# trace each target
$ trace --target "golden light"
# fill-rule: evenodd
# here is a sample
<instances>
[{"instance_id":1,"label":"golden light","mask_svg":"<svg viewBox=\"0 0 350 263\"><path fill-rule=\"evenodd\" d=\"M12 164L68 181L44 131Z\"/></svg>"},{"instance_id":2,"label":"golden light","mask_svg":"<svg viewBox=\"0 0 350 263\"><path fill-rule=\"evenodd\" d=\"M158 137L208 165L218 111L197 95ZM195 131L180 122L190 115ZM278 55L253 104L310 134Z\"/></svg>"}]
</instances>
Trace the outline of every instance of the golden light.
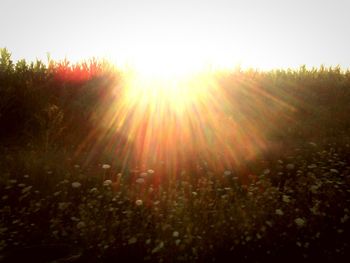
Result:
<instances>
[{"instance_id":1,"label":"golden light","mask_svg":"<svg viewBox=\"0 0 350 263\"><path fill-rule=\"evenodd\" d=\"M207 59L196 53L192 54L188 51L179 49L171 53L165 50L150 49L148 53L144 51L136 58L124 70L120 89L117 89L115 101L106 108L101 109L104 118L98 120L98 124L104 126L106 137L126 138L126 143L121 140L110 145L118 150L115 154L116 158L125 160L125 167L133 166L151 168L168 176L177 175L184 169L195 169L199 163L206 163L207 169L222 170L232 167L238 167L246 161L253 158L266 147L266 136L272 128L265 123L261 125L263 119L269 120L273 123L280 119L286 107L282 102L276 101L272 95L261 90L256 82L247 75L234 74L222 76L218 73L217 68L225 69L228 64L218 52L216 63L206 64ZM278 105L273 108L269 109L271 104Z\"/></svg>"}]
</instances>

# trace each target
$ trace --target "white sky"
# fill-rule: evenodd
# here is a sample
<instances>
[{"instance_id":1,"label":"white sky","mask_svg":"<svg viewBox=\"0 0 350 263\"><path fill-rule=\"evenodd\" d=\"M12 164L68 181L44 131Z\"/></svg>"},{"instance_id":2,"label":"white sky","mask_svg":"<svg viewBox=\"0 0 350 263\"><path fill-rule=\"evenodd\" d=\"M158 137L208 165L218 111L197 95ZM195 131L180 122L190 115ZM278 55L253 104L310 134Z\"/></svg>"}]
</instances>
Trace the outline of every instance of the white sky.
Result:
<instances>
[{"instance_id":1,"label":"white sky","mask_svg":"<svg viewBox=\"0 0 350 263\"><path fill-rule=\"evenodd\" d=\"M46 60L47 51L55 59L61 59L65 57L73 61L94 56L111 58L117 62L146 63L150 61L163 61L190 64L194 61L207 62L228 65L239 63L259 68L284 67L297 67L303 64L308 66L331 65L340 65L345 68L350 67L350 0L192 0L65 0L0 0L0 47L7 47L13 55L13 59L25 58L31 60L37 58Z\"/></svg>"}]
</instances>

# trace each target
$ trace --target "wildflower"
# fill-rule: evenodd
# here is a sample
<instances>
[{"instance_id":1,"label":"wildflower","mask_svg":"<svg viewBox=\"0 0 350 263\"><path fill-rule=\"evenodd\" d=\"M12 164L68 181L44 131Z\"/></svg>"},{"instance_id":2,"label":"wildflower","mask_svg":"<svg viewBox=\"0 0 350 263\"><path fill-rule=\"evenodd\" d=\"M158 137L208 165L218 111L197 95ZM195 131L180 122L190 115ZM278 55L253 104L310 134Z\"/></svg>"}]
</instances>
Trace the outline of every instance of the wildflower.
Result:
<instances>
[{"instance_id":1,"label":"wildflower","mask_svg":"<svg viewBox=\"0 0 350 263\"><path fill-rule=\"evenodd\" d=\"M79 167L80 169L80 165L76 164L75 163L74 168L78 169Z\"/></svg>"},{"instance_id":2,"label":"wildflower","mask_svg":"<svg viewBox=\"0 0 350 263\"><path fill-rule=\"evenodd\" d=\"M26 174L22 177L27 178L29 178L29 176L30 175Z\"/></svg>"},{"instance_id":3,"label":"wildflower","mask_svg":"<svg viewBox=\"0 0 350 263\"><path fill-rule=\"evenodd\" d=\"M153 249L151 253L154 254L152 253L157 253L158 252L164 247L164 243L162 242L160 242L158 246Z\"/></svg>"},{"instance_id":4,"label":"wildflower","mask_svg":"<svg viewBox=\"0 0 350 263\"><path fill-rule=\"evenodd\" d=\"M138 207L139 206L143 205L143 201L140 199L139 199L135 201L135 203Z\"/></svg>"},{"instance_id":5,"label":"wildflower","mask_svg":"<svg viewBox=\"0 0 350 263\"><path fill-rule=\"evenodd\" d=\"M16 179L12 179L8 181L10 182L9 183L13 184L17 183L17 180Z\"/></svg>"},{"instance_id":6,"label":"wildflower","mask_svg":"<svg viewBox=\"0 0 350 263\"><path fill-rule=\"evenodd\" d=\"M110 180L105 180L103 183L104 186L108 186L112 185L112 181Z\"/></svg>"},{"instance_id":7,"label":"wildflower","mask_svg":"<svg viewBox=\"0 0 350 263\"><path fill-rule=\"evenodd\" d=\"M330 172L334 173L338 173L340 172L336 169L330 169Z\"/></svg>"},{"instance_id":8,"label":"wildflower","mask_svg":"<svg viewBox=\"0 0 350 263\"><path fill-rule=\"evenodd\" d=\"M348 221L349 217L346 213L341 219L341 223L346 223L344 222Z\"/></svg>"},{"instance_id":9,"label":"wildflower","mask_svg":"<svg viewBox=\"0 0 350 263\"><path fill-rule=\"evenodd\" d=\"M267 220L265 223L270 227L272 227L273 223L272 222Z\"/></svg>"},{"instance_id":10,"label":"wildflower","mask_svg":"<svg viewBox=\"0 0 350 263\"><path fill-rule=\"evenodd\" d=\"M26 186L28 187L23 188L21 192L23 193L21 194L24 194L30 191L32 187L33 186Z\"/></svg>"},{"instance_id":11,"label":"wildflower","mask_svg":"<svg viewBox=\"0 0 350 263\"><path fill-rule=\"evenodd\" d=\"M135 237L131 237L128 241L128 243L129 245L134 244L137 242L137 238Z\"/></svg>"},{"instance_id":12,"label":"wildflower","mask_svg":"<svg viewBox=\"0 0 350 263\"><path fill-rule=\"evenodd\" d=\"M227 171L224 171L224 175L227 176L229 176L233 173L229 170L225 170Z\"/></svg>"},{"instance_id":13,"label":"wildflower","mask_svg":"<svg viewBox=\"0 0 350 263\"><path fill-rule=\"evenodd\" d=\"M195 191L191 193L195 196L199 195L197 193L197 192L196 193Z\"/></svg>"},{"instance_id":14,"label":"wildflower","mask_svg":"<svg viewBox=\"0 0 350 263\"><path fill-rule=\"evenodd\" d=\"M21 188L25 187L25 184L21 183L17 185L17 186Z\"/></svg>"},{"instance_id":15,"label":"wildflower","mask_svg":"<svg viewBox=\"0 0 350 263\"><path fill-rule=\"evenodd\" d=\"M310 191L314 194L316 194L319 187L319 185L313 185L311 186L310 187Z\"/></svg>"},{"instance_id":16,"label":"wildflower","mask_svg":"<svg viewBox=\"0 0 350 263\"><path fill-rule=\"evenodd\" d=\"M290 197L287 195L283 195L282 197L282 201L286 203L289 203L290 201Z\"/></svg>"},{"instance_id":17,"label":"wildflower","mask_svg":"<svg viewBox=\"0 0 350 263\"><path fill-rule=\"evenodd\" d=\"M139 177L144 178L148 176L148 173L144 172L139 175L141 176Z\"/></svg>"},{"instance_id":18,"label":"wildflower","mask_svg":"<svg viewBox=\"0 0 350 263\"><path fill-rule=\"evenodd\" d=\"M316 205L308 209L315 215L318 215L319 213L318 209L318 205Z\"/></svg>"},{"instance_id":19,"label":"wildflower","mask_svg":"<svg viewBox=\"0 0 350 263\"><path fill-rule=\"evenodd\" d=\"M174 231L172 236L175 237L179 237L179 232L178 231Z\"/></svg>"},{"instance_id":20,"label":"wildflower","mask_svg":"<svg viewBox=\"0 0 350 263\"><path fill-rule=\"evenodd\" d=\"M81 183L79 182L73 182L72 185L73 188L77 188L81 187Z\"/></svg>"},{"instance_id":21,"label":"wildflower","mask_svg":"<svg viewBox=\"0 0 350 263\"><path fill-rule=\"evenodd\" d=\"M176 245L178 246L180 244L181 240L179 239L178 238L175 242Z\"/></svg>"},{"instance_id":22,"label":"wildflower","mask_svg":"<svg viewBox=\"0 0 350 263\"><path fill-rule=\"evenodd\" d=\"M284 215L284 212L280 209L276 209L275 212L277 215Z\"/></svg>"},{"instance_id":23,"label":"wildflower","mask_svg":"<svg viewBox=\"0 0 350 263\"><path fill-rule=\"evenodd\" d=\"M81 221L77 223L77 228L80 229L84 228L86 225L83 221Z\"/></svg>"},{"instance_id":24,"label":"wildflower","mask_svg":"<svg viewBox=\"0 0 350 263\"><path fill-rule=\"evenodd\" d=\"M307 166L309 167L307 168L312 169L317 167L317 165L316 164L312 164Z\"/></svg>"},{"instance_id":25,"label":"wildflower","mask_svg":"<svg viewBox=\"0 0 350 263\"><path fill-rule=\"evenodd\" d=\"M149 169L147 172L150 174L154 174L154 170L153 169Z\"/></svg>"},{"instance_id":26,"label":"wildflower","mask_svg":"<svg viewBox=\"0 0 350 263\"><path fill-rule=\"evenodd\" d=\"M65 210L67 207L68 209L69 203L65 202L61 202L59 203L58 204L58 209L61 210Z\"/></svg>"},{"instance_id":27,"label":"wildflower","mask_svg":"<svg viewBox=\"0 0 350 263\"><path fill-rule=\"evenodd\" d=\"M106 170L111 168L111 165L107 164L103 164L102 166L103 167L101 168Z\"/></svg>"},{"instance_id":28,"label":"wildflower","mask_svg":"<svg viewBox=\"0 0 350 263\"><path fill-rule=\"evenodd\" d=\"M123 173L118 173L117 176L117 178L121 178L122 174Z\"/></svg>"},{"instance_id":29,"label":"wildflower","mask_svg":"<svg viewBox=\"0 0 350 263\"><path fill-rule=\"evenodd\" d=\"M305 220L301 218L297 218L293 221L297 224L298 227L303 227L305 224Z\"/></svg>"},{"instance_id":30,"label":"wildflower","mask_svg":"<svg viewBox=\"0 0 350 263\"><path fill-rule=\"evenodd\" d=\"M136 183L141 184L143 184L145 182L144 178L138 178L137 180L136 178Z\"/></svg>"},{"instance_id":31,"label":"wildflower","mask_svg":"<svg viewBox=\"0 0 350 263\"><path fill-rule=\"evenodd\" d=\"M94 187L95 188L91 188L90 191L90 193L97 193L98 191L98 189Z\"/></svg>"},{"instance_id":32,"label":"wildflower","mask_svg":"<svg viewBox=\"0 0 350 263\"><path fill-rule=\"evenodd\" d=\"M295 167L295 165L291 163L289 164L287 164L286 167L287 170L293 170Z\"/></svg>"},{"instance_id":33,"label":"wildflower","mask_svg":"<svg viewBox=\"0 0 350 263\"><path fill-rule=\"evenodd\" d=\"M269 174L270 173L270 169L265 169L263 173L265 175Z\"/></svg>"}]
</instances>

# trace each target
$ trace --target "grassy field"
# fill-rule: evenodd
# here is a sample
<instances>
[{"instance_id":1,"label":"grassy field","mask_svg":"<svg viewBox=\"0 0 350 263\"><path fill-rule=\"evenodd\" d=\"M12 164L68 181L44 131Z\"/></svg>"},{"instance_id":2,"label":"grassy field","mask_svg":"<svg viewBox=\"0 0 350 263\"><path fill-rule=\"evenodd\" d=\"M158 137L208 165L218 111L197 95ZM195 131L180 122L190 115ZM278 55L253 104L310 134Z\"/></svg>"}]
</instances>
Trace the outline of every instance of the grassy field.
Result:
<instances>
[{"instance_id":1,"label":"grassy field","mask_svg":"<svg viewBox=\"0 0 350 263\"><path fill-rule=\"evenodd\" d=\"M202 141L199 132L191 136L193 143L185 144L180 138L172 137L178 146L172 149L165 145L163 136L157 149L140 157L136 133L134 142L123 132L114 133L106 119L110 110L123 103L123 74L106 62L93 60L72 66L68 61L43 63L39 61L31 63L20 61L14 64L8 51L2 48L0 65L0 262L141 262L267 262L278 260L285 262L347 262L350 257L350 117L350 72L335 68L280 70L265 72L253 70L221 72L216 75L217 90L210 96L221 99L220 113L214 116L216 126L211 126L211 110L199 111L199 117L213 134L210 140L212 149L208 150L209 140Z\"/></svg>"}]
</instances>

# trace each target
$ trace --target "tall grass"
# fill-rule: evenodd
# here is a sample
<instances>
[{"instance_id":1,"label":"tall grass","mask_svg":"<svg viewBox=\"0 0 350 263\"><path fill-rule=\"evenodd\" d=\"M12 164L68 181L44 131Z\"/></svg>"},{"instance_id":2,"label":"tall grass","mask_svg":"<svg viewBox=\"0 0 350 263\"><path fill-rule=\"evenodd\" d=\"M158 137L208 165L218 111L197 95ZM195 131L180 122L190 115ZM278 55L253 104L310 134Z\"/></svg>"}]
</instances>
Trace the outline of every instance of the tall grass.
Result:
<instances>
[{"instance_id":1,"label":"tall grass","mask_svg":"<svg viewBox=\"0 0 350 263\"><path fill-rule=\"evenodd\" d=\"M122 162L106 145L117 138L112 135L99 139L105 131L99 121L105 114L104 110L118 102L119 93L123 92L123 74L106 62L93 60L73 65L68 61L43 63L39 61L29 63L24 60L13 63L9 51L1 48L0 69L0 254L7 261L32 260L50 261L60 259L64 262L137 261L166 262L246 261L257 262L276 260L293 261L341 261L349 258L349 248L350 118L350 72L336 67L307 69L263 71L252 70L217 73L217 81L221 90L232 104L240 102L239 114L228 106L226 116L234 115L243 126L246 119L253 120L261 132L270 130L263 136L270 146L240 167L233 166L215 170L203 159L191 159L193 169L178 167L176 177L167 177L162 165L149 167L126 160ZM93 149L86 142L98 142Z\"/></svg>"}]
</instances>

